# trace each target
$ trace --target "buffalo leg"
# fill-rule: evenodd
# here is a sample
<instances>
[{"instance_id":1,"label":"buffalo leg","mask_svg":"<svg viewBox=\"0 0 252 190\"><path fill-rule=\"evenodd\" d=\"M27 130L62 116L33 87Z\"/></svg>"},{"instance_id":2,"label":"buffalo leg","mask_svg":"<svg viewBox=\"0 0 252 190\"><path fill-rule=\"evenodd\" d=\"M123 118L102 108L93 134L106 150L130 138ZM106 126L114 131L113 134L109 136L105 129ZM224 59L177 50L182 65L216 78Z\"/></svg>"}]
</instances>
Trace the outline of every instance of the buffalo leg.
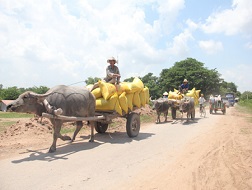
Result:
<instances>
[{"instance_id":1,"label":"buffalo leg","mask_svg":"<svg viewBox=\"0 0 252 190\"><path fill-rule=\"evenodd\" d=\"M164 112L165 122L167 122L168 111L166 112Z\"/></svg>"},{"instance_id":2,"label":"buffalo leg","mask_svg":"<svg viewBox=\"0 0 252 190\"><path fill-rule=\"evenodd\" d=\"M73 142L75 140L76 136L79 132L83 126L83 122L81 121L77 121L76 124L76 126L77 124L76 129L73 135L71 142Z\"/></svg>"},{"instance_id":3,"label":"buffalo leg","mask_svg":"<svg viewBox=\"0 0 252 190\"><path fill-rule=\"evenodd\" d=\"M158 112L157 114L157 118L156 123L160 123L160 115L162 114Z\"/></svg>"},{"instance_id":4,"label":"buffalo leg","mask_svg":"<svg viewBox=\"0 0 252 190\"><path fill-rule=\"evenodd\" d=\"M49 153L55 152L56 150L56 145L57 139L59 135L58 135L60 132L62 123L59 121L54 120L52 123L53 123L53 130L54 128L53 137L53 142L49 150Z\"/></svg>"},{"instance_id":5,"label":"buffalo leg","mask_svg":"<svg viewBox=\"0 0 252 190\"><path fill-rule=\"evenodd\" d=\"M54 120L52 121L54 130L53 137L53 142L49 150L50 154L51 153L56 151L56 143L58 138L62 139L63 141L67 140L71 140L72 139L68 136L62 136L60 133L61 128L62 124L62 121L58 120Z\"/></svg>"},{"instance_id":6,"label":"buffalo leg","mask_svg":"<svg viewBox=\"0 0 252 190\"><path fill-rule=\"evenodd\" d=\"M90 139L89 142L94 142L94 130L95 122L94 121L90 121L91 133Z\"/></svg>"}]
</instances>

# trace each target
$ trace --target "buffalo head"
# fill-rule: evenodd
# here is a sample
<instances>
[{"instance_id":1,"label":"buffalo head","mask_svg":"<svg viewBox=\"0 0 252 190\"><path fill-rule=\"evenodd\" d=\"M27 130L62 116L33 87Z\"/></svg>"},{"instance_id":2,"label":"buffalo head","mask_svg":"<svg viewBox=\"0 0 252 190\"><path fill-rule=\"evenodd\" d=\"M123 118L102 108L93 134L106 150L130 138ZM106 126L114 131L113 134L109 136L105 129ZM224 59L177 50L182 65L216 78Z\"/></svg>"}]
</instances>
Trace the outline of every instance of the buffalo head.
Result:
<instances>
[{"instance_id":1,"label":"buffalo head","mask_svg":"<svg viewBox=\"0 0 252 190\"><path fill-rule=\"evenodd\" d=\"M7 106L7 111L22 112L30 113L34 113L38 115L41 115L44 110L44 106L42 104L43 100L50 94L37 94L33 92L29 91L27 91L20 95L18 98L8 105Z\"/></svg>"},{"instance_id":2,"label":"buffalo head","mask_svg":"<svg viewBox=\"0 0 252 190\"><path fill-rule=\"evenodd\" d=\"M187 112L189 108L189 104L190 100L186 98L185 98L181 100L180 105L180 112Z\"/></svg>"}]
</instances>

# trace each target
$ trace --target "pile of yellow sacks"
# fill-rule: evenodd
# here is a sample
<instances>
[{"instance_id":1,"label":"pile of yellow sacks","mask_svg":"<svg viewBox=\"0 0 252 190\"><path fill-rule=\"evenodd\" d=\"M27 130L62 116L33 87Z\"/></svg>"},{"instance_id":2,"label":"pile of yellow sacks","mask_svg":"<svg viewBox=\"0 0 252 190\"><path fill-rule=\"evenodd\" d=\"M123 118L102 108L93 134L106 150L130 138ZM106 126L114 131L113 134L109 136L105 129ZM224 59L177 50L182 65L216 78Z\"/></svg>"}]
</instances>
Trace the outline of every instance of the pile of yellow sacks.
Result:
<instances>
[{"instance_id":1,"label":"pile of yellow sacks","mask_svg":"<svg viewBox=\"0 0 252 190\"><path fill-rule=\"evenodd\" d=\"M132 111L134 106L135 106L139 108L149 103L149 91L148 87L144 87L143 83L138 77L134 78L133 82L122 82L120 83L121 84L115 85L101 81L98 82L99 87L93 90L91 93L95 96L96 100L96 110L99 111L115 111L121 115L123 115L123 111L126 115L131 109Z\"/></svg>"},{"instance_id":2,"label":"pile of yellow sacks","mask_svg":"<svg viewBox=\"0 0 252 190\"><path fill-rule=\"evenodd\" d=\"M198 105L199 94L201 90L196 90L194 87L192 90L188 90L188 93L187 91L186 96L191 97L195 98L194 99L195 106L196 105ZM179 93L179 91L175 89L174 89L173 93L171 90L168 95L168 99L170 99L181 100L183 97L183 95Z\"/></svg>"}]
</instances>

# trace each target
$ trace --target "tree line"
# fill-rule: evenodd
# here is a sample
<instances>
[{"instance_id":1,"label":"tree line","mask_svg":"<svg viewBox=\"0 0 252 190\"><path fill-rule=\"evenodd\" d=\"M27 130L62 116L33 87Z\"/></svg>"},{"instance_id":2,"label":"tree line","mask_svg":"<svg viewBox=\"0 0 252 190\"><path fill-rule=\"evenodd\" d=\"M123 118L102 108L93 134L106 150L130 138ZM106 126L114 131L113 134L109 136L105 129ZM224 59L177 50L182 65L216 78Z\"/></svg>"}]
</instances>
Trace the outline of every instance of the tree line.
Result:
<instances>
[{"instance_id":1,"label":"tree line","mask_svg":"<svg viewBox=\"0 0 252 190\"><path fill-rule=\"evenodd\" d=\"M191 58L186 59L175 63L172 67L163 69L160 74L160 76L154 76L153 73L149 73L142 77L139 77L145 85L149 88L151 98L157 98L161 97L164 92L175 91L173 90L178 88L185 78L189 81L190 89L195 88L205 95L206 99L211 94L215 95L218 94L223 95L227 92L232 92L236 94L236 97L252 99L252 92L247 91L242 94L238 91L237 92L237 87L234 82L228 82L221 78L221 74L215 69L209 69L206 67L204 67L204 63L200 62L195 59ZM36 87L28 88L23 88L11 87L4 89L0 83L0 99L6 99L13 100L17 98L20 94L26 91L32 91L37 93L42 94L49 90L49 88L45 86ZM92 84L96 82L101 79L97 77L88 77L85 81L87 85ZM133 81L133 77L124 80L125 82L129 82Z\"/></svg>"}]
</instances>

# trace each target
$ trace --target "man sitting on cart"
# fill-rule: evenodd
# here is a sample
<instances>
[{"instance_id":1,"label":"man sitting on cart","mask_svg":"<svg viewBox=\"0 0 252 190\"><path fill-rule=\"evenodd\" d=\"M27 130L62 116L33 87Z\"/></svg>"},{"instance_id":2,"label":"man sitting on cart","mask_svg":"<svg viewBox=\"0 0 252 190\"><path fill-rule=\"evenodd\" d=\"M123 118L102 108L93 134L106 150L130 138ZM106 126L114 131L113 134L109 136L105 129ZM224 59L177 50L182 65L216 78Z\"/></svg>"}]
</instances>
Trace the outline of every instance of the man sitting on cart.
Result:
<instances>
[{"instance_id":1,"label":"man sitting on cart","mask_svg":"<svg viewBox=\"0 0 252 190\"><path fill-rule=\"evenodd\" d=\"M187 79L184 79L183 83L179 86L179 90L181 94L186 94L188 91L189 87L189 83L188 83Z\"/></svg>"},{"instance_id":2,"label":"man sitting on cart","mask_svg":"<svg viewBox=\"0 0 252 190\"><path fill-rule=\"evenodd\" d=\"M107 66L106 71L106 77L104 79L106 82L114 84L119 84L120 82L120 73L118 68L115 64L117 63L116 59L113 57L112 57L107 60L107 63L111 64Z\"/></svg>"},{"instance_id":3,"label":"man sitting on cart","mask_svg":"<svg viewBox=\"0 0 252 190\"><path fill-rule=\"evenodd\" d=\"M119 84L120 82L120 78L121 78L119 70L119 68L114 64L117 63L116 59L114 57L110 57L107 61L110 65L107 66L106 71L106 76L103 81L107 82L108 83L115 84ZM91 90L91 91L98 87L99 86L98 83L95 83Z\"/></svg>"}]
</instances>

